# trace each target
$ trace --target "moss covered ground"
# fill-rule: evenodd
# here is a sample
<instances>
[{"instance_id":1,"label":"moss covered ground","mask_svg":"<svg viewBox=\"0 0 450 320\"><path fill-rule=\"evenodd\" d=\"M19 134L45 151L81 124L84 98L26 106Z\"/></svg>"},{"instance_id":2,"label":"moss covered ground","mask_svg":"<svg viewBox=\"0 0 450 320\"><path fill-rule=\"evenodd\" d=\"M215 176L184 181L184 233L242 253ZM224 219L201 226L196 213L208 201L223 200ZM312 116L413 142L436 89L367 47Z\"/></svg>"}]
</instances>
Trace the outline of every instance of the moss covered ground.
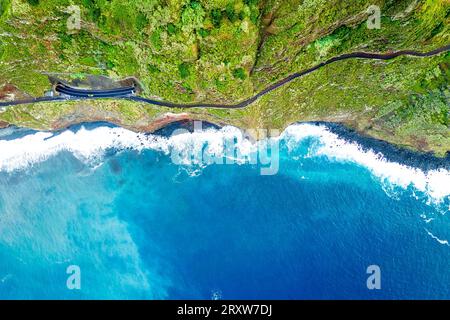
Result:
<instances>
[{"instance_id":1,"label":"moss covered ground","mask_svg":"<svg viewBox=\"0 0 450 320\"><path fill-rule=\"evenodd\" d=\"M340 54L357 51L384 53L404 49L428 51L450 43L450 2L446 0L211 0L0 0L0 87L11 84L30 96L40 96L51 87L46 74L52 73L67 78L82 78L87 75L104 75L117 80L132 75L141 81L144 96L176 102L209 102L232 103L245 99L267 86L291 73L305 69ZM174 110L124 101L103 100L99 101L24 105L10 108L0 113L0 121L41 129L54 128L63 123L104 119L132 128L143 128L167 112L188 113L194 118L243 127L282 129L296 121L323 120L341 122L363 133L409 148L444 155L450 148L449 113L449 77L450 57L448 53L428 58L401 57L388 61L350 60L334 63L274 91L244 109L234 110L204 109ZM367 25L369 6L379 6L381 14L380 29L370 29ZM80 8L80 29L69 30L67 24L74 14L71 5Z\"/></svg>"}]
</instances>

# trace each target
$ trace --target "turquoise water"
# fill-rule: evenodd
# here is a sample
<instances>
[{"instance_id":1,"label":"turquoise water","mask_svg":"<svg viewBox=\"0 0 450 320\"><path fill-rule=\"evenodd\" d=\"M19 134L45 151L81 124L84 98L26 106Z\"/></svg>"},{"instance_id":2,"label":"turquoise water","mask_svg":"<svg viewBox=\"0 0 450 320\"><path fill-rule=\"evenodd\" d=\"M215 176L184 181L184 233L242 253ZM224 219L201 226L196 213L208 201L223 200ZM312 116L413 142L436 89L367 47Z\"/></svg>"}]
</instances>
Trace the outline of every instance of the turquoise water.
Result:
<instances>
[{"instance_id":1,"label":"turquoise water","mask_svg":"<svg viewBox=\"0 0 450 320\"><path fill-rule=\"evenodd\" d=\"M450 298L450 224L449 213L450 177L447 160L435 168L414 168L410 158L407 165L387 160L321 125L301 124L289 127L276 142L279 150L278 170L273 175L261 175L263 164L248 160L257 153L254 143L236 138L233 145L242 153L232 164L209 164L199 157L198 149L222 157L220 141L237 134L235 128L209 129L200 132L161 136L136 134L124 129L99 124L73 128L56 134L7 129L0 132L0 298L50 298L65 299L84 298L167 299L342 298L381 299ZM368 265L379 265L381 272L381 290L369 290L366 285ZM66 268L75 264L81 269L81 290L68 290ZM174 151L181 159L183 164L173 162Z\"/></svg>"}]
</instances>

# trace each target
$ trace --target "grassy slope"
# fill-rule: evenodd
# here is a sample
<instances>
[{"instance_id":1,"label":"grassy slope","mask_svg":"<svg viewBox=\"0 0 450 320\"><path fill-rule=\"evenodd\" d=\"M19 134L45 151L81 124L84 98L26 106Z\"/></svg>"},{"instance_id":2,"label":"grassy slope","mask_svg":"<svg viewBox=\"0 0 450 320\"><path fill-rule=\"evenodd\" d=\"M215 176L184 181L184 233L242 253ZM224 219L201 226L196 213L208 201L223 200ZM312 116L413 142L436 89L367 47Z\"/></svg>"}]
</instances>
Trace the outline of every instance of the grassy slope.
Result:
<instances>
[{"instance_id":1,"label":"grassy slope","mask_svg":"<svg viewBox=\"0 0 450 320\"><path fill-rule=\"evenodd\" d=\"M345 0L216 0L212 1L148 0L125 1L87 0L76 1L62 0L0 0L0 87L7 82L32 95L40 95L50 86L44 72L64 73L65 78L81 77L85 74L99 74L117 78L133 75L141 80L146 96L181 102L205 101L212 102L234 102L245 98L287 74L307 68L338 54L355 51L384 52L403 49L430 50L450 43L449 19L450 3L445 0L353 1ZM388 62L353 60L333 64L273 92L246 109L238 110L171 110L126 102L98 101L90 103L48 104L14 107L0 114L0 119L11 123L39 128L49 128L65 122L105 119L131 127L143 127L167 111L193 113L192 117L249 128L283 128L295 121L312 120L339 121L375 137L416 149L444 154L450 147L449 120L449 53L423 59L402 57ZM71 3L82 7L82 30L73 34L67 34L66 23L69 14L64 12ZM382 8L381 30L371 30L366 27L366 9L374 3Z\"/></svg>"}]
</instances>

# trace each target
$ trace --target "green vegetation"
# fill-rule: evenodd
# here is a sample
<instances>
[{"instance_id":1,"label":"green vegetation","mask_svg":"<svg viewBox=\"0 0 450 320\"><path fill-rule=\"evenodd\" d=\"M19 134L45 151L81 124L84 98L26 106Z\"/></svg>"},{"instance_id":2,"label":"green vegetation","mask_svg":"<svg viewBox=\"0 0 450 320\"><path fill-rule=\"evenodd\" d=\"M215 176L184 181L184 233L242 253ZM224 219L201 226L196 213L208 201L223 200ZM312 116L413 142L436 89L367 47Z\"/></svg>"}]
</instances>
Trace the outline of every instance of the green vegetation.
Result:
<instances>
[{"instance_id":1,"label":"green vegetation","mask_svg":"<svg viewBox=\"0 0 450 320\"><path fill-rule=\"evenodd\" d=\"M291 73L310 67L339 54L356 51L379 52L407 49L427 51L450 43L450 3L445 0L281 0L140 0L132 1L110 0L0 0L0 90L4 85L13 84L22 92L34 96L41 96L50 86L46 73L52 73L68 79L82 78L86 75L102 75L117 79L133 75L141 81L144 96L184 103L201 102L233 103L244 99ZM353 60L332 64L271 93L244 110L173 110L108 100L77 104L45 104L15 107L0 113L0 121L38 128L50 128L69 119L83 121L105 119L130 127L143 128L165 112L187 112L194 118L246 127L284 128L295 121L326 120L342 122L364 133L415 149L445 154L450 147L448 91L450 58L448 53L431 58L399 58L389 62ZM366 11L370 5L378 5L382 11L381 29L368 29L366 23L368 15ZM72 4L81 8L81 30L67 31L67 21L72 13L67 10Z\"/></svg>"},{"instance_id":2,"label":"green vegetation","mask_svg":"<svg viewBox=\"0 0 450 320\"><path fill-rule=\"evenodd\" d=\"M245 72L243 68L238 68L233 70L233 76L236 78L243 80L247 77L246 76Z\"/></svg>"}]
</instances>

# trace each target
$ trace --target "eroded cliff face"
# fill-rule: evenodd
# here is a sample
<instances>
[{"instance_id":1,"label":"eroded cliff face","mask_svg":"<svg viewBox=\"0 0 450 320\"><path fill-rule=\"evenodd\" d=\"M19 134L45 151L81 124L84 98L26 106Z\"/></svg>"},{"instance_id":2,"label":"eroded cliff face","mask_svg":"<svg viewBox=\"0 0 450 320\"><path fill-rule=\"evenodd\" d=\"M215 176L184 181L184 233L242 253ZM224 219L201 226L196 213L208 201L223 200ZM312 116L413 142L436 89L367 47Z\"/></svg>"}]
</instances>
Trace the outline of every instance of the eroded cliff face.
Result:
<instances>
[{"instance_id":1,"label":"eroded cliff face","mask_svg":"<svg viewBox=\"0 0 450 320\"><path fill-rule=\"evenodd\" d=\"M14 86L14 96L0 97L4 100L30 96L40 96L50 88L48 74L69 79L82 79L90 75L100 75L116 79L134 76L141 82L144 96L184 103L205 102L234 103L250 96L291 73L306 69L337 55L357 51L384 53L404 49L427 51L450 44L449 20L450 4L447 0L363 1L286 0L282 1L231 0L201 1L174 1L140 0L131 2L95 0L72 1L62 0L34 1L1 0L0 17L0 85L4 91ZM369 135L422 151L433 151L442 156L449 150L449 53L444 53L435 57L423 58L402 57L391 61L349 60L329 65L272 92L243 110L199 109L168 109L124 101L103 100L52 104L37 104L12 107L0 112L0 122L43 129L56 128L76 122L106 120L137 130L152 130L168 122L160 119L192 118L249 128L269 128L282 129L296 121L323 120L341 122ZM167 116L168 112L184 114L179 116ZM79 28L71 19L79 17Z\"/></svg>"}]
</instances>

